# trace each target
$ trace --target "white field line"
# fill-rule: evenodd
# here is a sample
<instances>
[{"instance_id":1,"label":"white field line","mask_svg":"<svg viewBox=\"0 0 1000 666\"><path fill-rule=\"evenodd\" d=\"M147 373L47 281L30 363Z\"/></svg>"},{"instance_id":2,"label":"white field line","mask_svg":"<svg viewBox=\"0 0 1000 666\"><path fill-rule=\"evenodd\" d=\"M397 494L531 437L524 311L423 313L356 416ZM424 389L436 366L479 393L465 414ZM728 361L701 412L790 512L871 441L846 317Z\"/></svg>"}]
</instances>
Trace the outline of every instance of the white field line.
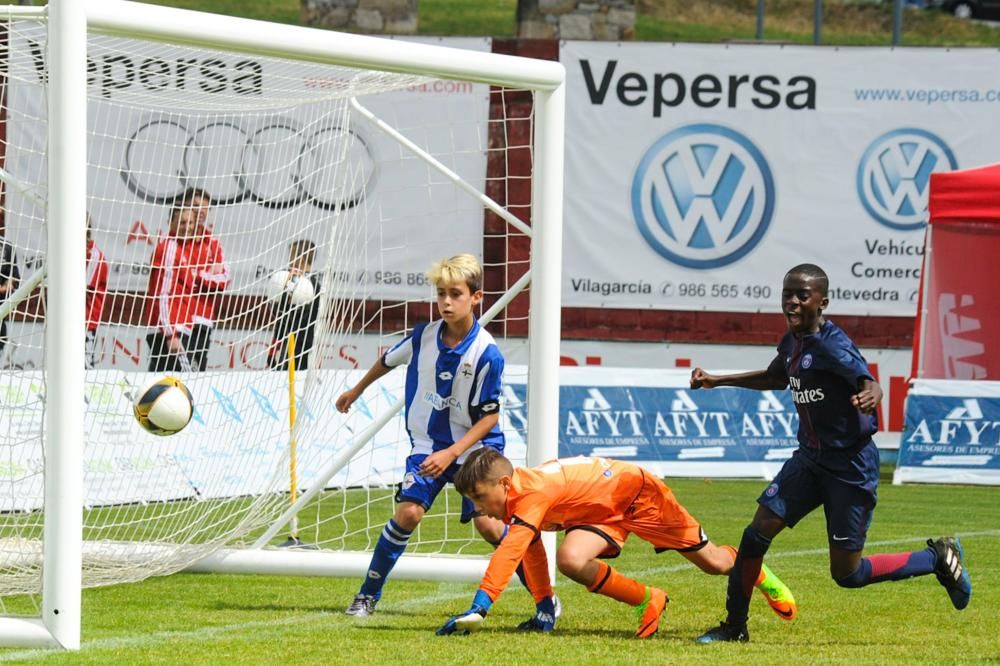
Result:
<instances>
[{"instance_id":1,"label":"white field line","mask_svg":"<svg viewBox=\"0 0 1000 666\"><path fill-rule=\"evenodd\" d=\"M321 611L276 619L200 628L186 631L164 631L135 636L106 638L82 642L80 651L104 649L139 648L160 642L178 640L208 641L217 636L233 633L246 632L248 636L258 636L257 631L286 626L302 626L321 622L333 624L356 624L364 621L351 618L338 611ZM411 609L440 602L451 601L472 596L469 590L447 593L442 590L455 585L442 582L437 593L393 603L391 609ZM48 657L63 654L60 650L34 649L0 654L0 661L9 661Z\"/></svg>"},{"instance_id":2,"label":"white field line","mask_svg":"<svg viewBox=\"0 0 1000 666\"><path fill-rule=\"evenodd\" d=\"M90 650L124 648L138 648L169 640L189 640L206 641L218 636L258 629L275 628L292 625L298 626L322 622L341 624L358 623L356 619L348 617L339 612L323 611L270 620L266 620L202 628L186 631L166 631L128 637L117 637L84 641L80 650ZM393 609L410 609L445 601L454 600L469 596L468 590L459 593L444 591L455 584L442 583L436 593L399 602L392 605ZM0 661L11 661L59 655L63 651L34 649L0 654ZM686 563L676 565L650 568L643 571L629 572L630 577L642 578L659 574L686 571L696 571L692 564ZM771 553L767 559L821 555L829 553L826 548ZM891 546L923 542L923 538L914 537L903 539L870 541L865 546ZM986 530L957 534L963 538L990 537L1000 536L1000 530ZM251 632L249 636L257 637Z\"/></svg>"}]
</instances>

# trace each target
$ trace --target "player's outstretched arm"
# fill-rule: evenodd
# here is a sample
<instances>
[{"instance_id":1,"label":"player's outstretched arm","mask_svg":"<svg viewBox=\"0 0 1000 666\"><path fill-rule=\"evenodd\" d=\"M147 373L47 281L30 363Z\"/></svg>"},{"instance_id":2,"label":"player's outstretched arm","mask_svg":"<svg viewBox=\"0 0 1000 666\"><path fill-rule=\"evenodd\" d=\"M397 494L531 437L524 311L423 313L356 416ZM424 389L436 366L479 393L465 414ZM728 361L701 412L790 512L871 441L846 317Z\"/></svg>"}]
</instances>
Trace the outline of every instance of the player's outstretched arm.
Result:
<instances>
[{"instance_id":1,"label":"player's outstretched arm","mask_svg":"<svg viewBox=\"0 0 1000 666\"><path fill-rule=\"evenodd\" d=\"M392 370L392 368L385 365L382 358L379 358L356 385L343 393L337 398L335 405L338 411L342 413L346 413L350 407L362 394L366 388Z\"/></svg>"},{"instance_id":2,"label":"player's outstretched arm","mask_svg":"<svg viewBox=\"0 0 1000 666\"><path fill-rule=\"evenodd\" d=\"M690 385L691 389L708 388L714 388L722 386L730 386L761 390L772 390L785 388L787 384L787 378L772 373L769 369L723 375L713 375L699 367L694 369L691 374Z\"/></svg>"},{"instance_id":3,"label":"player's outstretched arm","mask_svg":"<svg viewBox=\"0 0 1000 666\"><path fill-rule=\"evenodd\" d=\"M442 635L469 633L479 629L489 609L506 587L518 566L523 560L537 533L534 528L521 524L514 524L493 554L470 609L464 613L451 618L435 633ZM536 600L536 615L518 628L524 630L551 631L555 624L555 611L551 585L532 586L533 593L542 593ZM537 541L538 549L529 562L536 566L544 566L547 575L547 563L544 559L545 555L541 542ZM533 575L528 576L529 586L534 581ZM535 557L542 557L542 561L536 561Z\"/></svg>"},{"instance_id":4,"label":"player's outstretched arm","mask_svg":"<svg viewBox=\"0 0 1000 666\"><path fill-rule=\"evenodd\" d=\"M718 377L707 372L699 367L692 370L690 381L690 387L693 389L708 388L715 388L718 384Z\"/></svg>"},{"instance_id":5,"label":"player's outstretched arm","mask_svg":"<svg viewBox=\"0 0 1000 666\"><path fill-rule=\"evenodd\" d=\"M875 412L883 397L883 393L879 384L873 380L866 378L859 380L859 392L851 397L851 402L854 407L865 414L871 414Z\"/></svg>"},{"instance_id":6,"label":"player's outstretched arm","mask_svg":"<svg viewBox=\"0 0 1000 666\"><path fill-rule=\"evenodd\" d=\"M477 592L469 609L463 613L452 617L441 627L435 633L441 636L454 634L463 635L474 632L480 628L493 603L488 594L481 589Z\"/></svg>"}]
</instances>

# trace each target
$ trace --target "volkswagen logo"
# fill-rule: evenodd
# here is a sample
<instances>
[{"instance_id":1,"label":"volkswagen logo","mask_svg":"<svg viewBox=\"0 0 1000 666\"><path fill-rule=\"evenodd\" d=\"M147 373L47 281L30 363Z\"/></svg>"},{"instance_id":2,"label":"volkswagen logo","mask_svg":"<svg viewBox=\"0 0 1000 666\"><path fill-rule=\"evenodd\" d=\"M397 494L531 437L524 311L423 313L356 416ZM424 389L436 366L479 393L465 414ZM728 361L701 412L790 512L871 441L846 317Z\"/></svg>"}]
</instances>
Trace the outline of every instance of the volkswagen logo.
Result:
<instances>
[{"instance_id":1,"label":"volkswagen logo","mask_svg":"<svg viewBox=\"0 0 1000 666\"><path fill-rule=\"evenodd\" d=\"M175 117L158 117L142 123L127 140L120 174L127 188L140 199L148 203L171 204L187 187L195 185L206 190L217 205L234 204L249 201L271 209L284 209L307 203L324 210L348 209L357 205L375 183L376 160L369 142L355 129L342 127L334 122L312 124L306 127L287 117L271 117L249 124L236 119L220 119L190 124Z\"/></svg>"},{"instance_id":2,"label":"volkswagen logo","mask_svg":"<svg viewBox=\"0 0 1000 666\"><path fill-rule=\"evenodd\" d=\"M631 188L632 209L637 226L648 244L665 259L682 266L698 269L716 268L735 262L753 249L764 236L773 214L775 191L772 175L763 155L749 139L734 130L713 124L694 124L677 129L662 137L647 150L636 169Z\"/></svg>"},{"instance_id":3,"label":"volkswagen logo","mask_svg":"<svg viewBox=\"0 0 1000 666\"><path fill-rule=\"evenodd\" d=\"M877 222L893 229L910 230L922 228L926 224L930 174L935 171L955 170L958 166L951 149L936 135L921 129L901 128L884 134L871 143L861 158L857 173L857 191L864 208Z\"/></svg>"}]
</instances>

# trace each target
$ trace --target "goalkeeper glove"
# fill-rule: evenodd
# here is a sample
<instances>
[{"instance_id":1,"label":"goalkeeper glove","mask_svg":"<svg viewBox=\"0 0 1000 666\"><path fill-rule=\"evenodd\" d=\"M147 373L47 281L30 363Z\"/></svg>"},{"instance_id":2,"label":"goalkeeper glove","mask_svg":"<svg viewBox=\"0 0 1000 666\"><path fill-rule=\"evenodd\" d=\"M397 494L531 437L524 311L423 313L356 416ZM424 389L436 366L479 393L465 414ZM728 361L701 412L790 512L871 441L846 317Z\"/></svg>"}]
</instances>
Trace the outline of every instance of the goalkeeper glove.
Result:
<instances>
[{"instance_id":1,"label":"goalkeeper glove","mask_svg":"<svg viewBox=\"0 0 1000 666\"><path fill-rule=\"evenodd\" d=\"M478 630L492 605L492 601L486 593L480 589L476 594L469 610L451 618L440 628L436 631L436 635L449 635L456 634L463 635Z\"/></svg>"},{"instance_id":2,"label":"goalkeeper glove","mask_svg":"<svg viewBox=\"0 0 1000 666\"><path fill-rule=\"evenodd\" d=\"M544 598L536 604L536 615L518 626L518 630L523 631L532 631L549 632L553 630L556 622L555 613L555 609L553 597L549 596Z\"/></svg>"}]
</instances>

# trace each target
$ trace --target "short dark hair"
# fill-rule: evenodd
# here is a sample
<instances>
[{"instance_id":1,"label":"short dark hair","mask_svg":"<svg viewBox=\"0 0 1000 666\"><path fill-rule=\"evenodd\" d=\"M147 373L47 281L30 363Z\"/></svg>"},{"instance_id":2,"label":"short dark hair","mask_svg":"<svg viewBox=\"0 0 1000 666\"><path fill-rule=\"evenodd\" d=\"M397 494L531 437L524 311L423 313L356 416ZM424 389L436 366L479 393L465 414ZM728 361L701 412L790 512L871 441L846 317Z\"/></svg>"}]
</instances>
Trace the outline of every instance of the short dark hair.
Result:
<instances>
[{"instance_id":1,"label":"short dark hair","mask_svg":"<svg viewBox=\"0 0 1000 666\"><path fill-rule=\"evenodd\" d=\"M290 259L294 261L301 257L305 257L310 266L315 262L316 244L312 241L308 239L298 239L290 243L289 248Z\"/></svg>"},{"instance_id":2,"label":"short dark hair","mask_svg":"<svg viewBox=\"0 0 1000 666\"><path fill-rule=\"evenodd\" d=\"M204 199L210 204L214 203L211 196L206 190L198 187L190 186L184 190L184 192L175 199L175 207L181 207L185 204L189 204L196 197Z\"/></svg>"},{"instance_id":3,"label":"short dark hair","mask_svg":"<svg viewBox=\"0 0 1000 666\"><path fill-rule=\"evenodd\" d=\"M808 279L813 281L823 296L828 296L829 280L827 275L823 269L817 265L809 263L804 263L796 266L791 269L786 273L786 277L789 275L800 275Z\"/></svg>"},{"instance_id":4,"label":"short dark hair","mask_svg":"<svg viewBox=\"0 0 1000 666\"><path fill-rule=\"evenodd\" d=\"M191 186L185 189L183 193L175 197L172 205L168 219L172 220L182 209L190 205L194 198L198 197L203 199L211 205L212 201L211 195L203 189Z\"/></svg>"},{"instance_id":5,"label":"short dark hair","mask_svg":"<svg viewBox=\"0 0 1000 666\"><path fill-rule=\"evenodd\" d=\"M462 495L467 497L473 493L477 484L486 481L495 481L505 475L513 474L513 464L493 447L484 446L471 453L461 465L453 480L456 490Z\"/></svg>"}]
</instances>

